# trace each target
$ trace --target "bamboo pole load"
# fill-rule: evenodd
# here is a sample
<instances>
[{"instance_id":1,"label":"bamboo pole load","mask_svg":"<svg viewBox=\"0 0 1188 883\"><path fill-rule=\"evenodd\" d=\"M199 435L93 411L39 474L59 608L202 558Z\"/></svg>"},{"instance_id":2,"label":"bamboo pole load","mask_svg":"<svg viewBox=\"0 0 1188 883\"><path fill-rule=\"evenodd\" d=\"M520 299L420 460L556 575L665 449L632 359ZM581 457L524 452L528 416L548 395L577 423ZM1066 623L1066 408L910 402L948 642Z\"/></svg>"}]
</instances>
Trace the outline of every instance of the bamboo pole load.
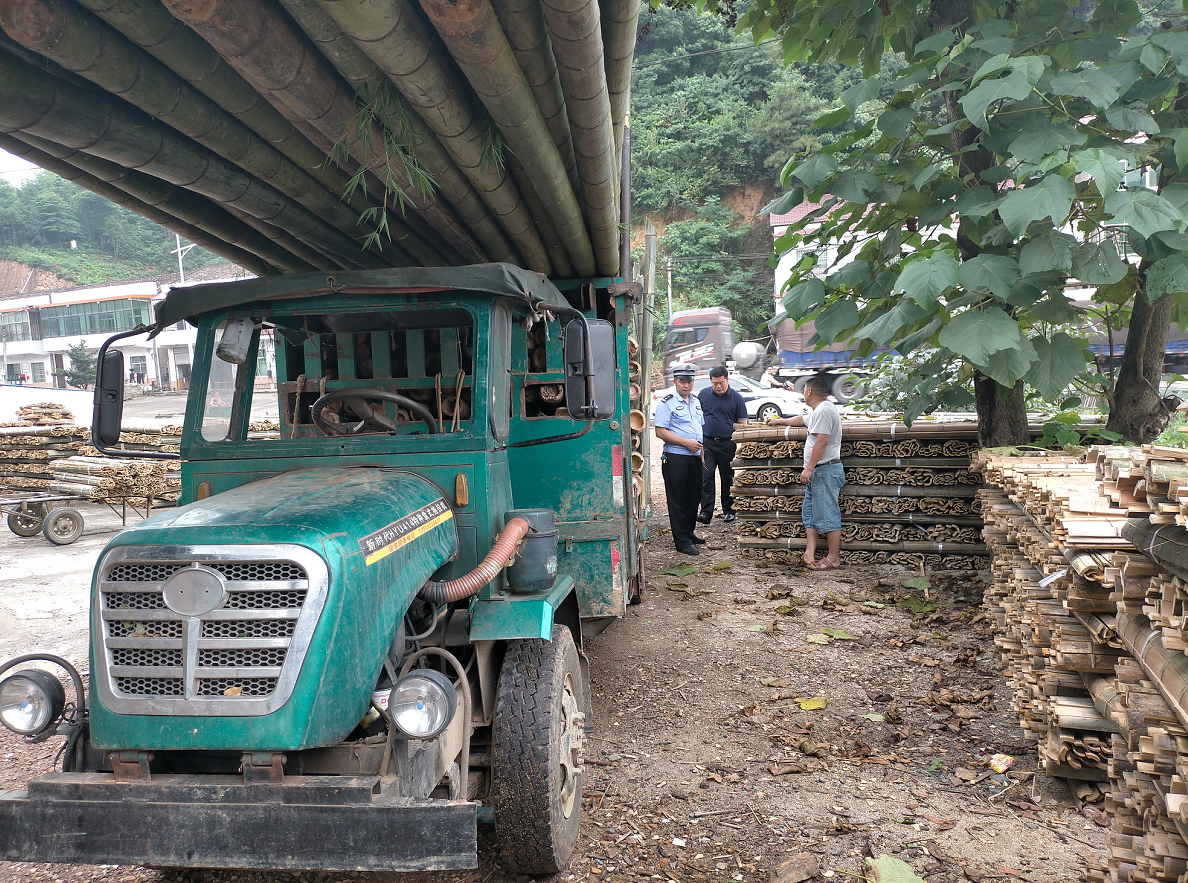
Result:
<instances>
[{"instance_id":1,"label":"bamboo pole load","mask_svg":"<svg viewBox=\"0 0 1188 883\"><path fill-rule=\"evenodd\" d=\"M245 0L6 0L0 14L0 145L214 250L259 275L341 269L509 262L556 278L623 277L623 170L639 0Z\"/></svg>"},{"instance_id":2,"label":"bamboo pole load","mask_svg":"<svg viewBox=\"0 0 1188 883\"><path fill-rule=\"evenodd\" d=\"M982 479L969 467L977 448L977 426L966 418L916 421L910 428L896 420L844 419L841 458L847 479L839 500L843 516L841 558L845 564L890 564L951 570L987 568L987 550L981 538L982 520L976 495ZM805 486L798 479L803 468L805 428L739 424L732 436L737 445L732 491L743 555L795 566L807 543L801 518Z\"/></svg>"},{"instance_id":3,"label":"bamboo pole load","mask_svg":"<svg viewBox=\"0 0 1188 883\"><path fill-rule=\"evenodd\" d=\"M1078 458L1057 454L1011 458L983 451L975 463L988 485L979 494L986 523L985 538L992 555L992 583L985 600L999 627L996 639L1024 732L1036 742L1041 763L1050 772L1097 788L1111 826L1105 855L1091 861L1084 878L1092 883L1122 880L1183 880L1188 872L1188 641L1184 605L1188 592L1188 530L1181 524L1179 481L1187 476L1187 451L1154 447L1097 446Z\"/></svg>"}]
</instances>

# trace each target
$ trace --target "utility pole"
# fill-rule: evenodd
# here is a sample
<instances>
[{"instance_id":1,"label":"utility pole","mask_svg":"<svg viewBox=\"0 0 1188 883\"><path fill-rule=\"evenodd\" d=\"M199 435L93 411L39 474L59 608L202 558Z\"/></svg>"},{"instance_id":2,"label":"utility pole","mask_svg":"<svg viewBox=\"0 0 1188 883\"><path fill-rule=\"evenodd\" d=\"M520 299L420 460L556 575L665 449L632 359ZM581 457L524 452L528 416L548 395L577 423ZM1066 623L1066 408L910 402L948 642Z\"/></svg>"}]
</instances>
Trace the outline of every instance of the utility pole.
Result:
<instances>
[{"instance_id":1,"label":"utility pole","mask_svg":"<svg viewBox=\"0 0 1188 883\"><path fill-rule=\"evenodd\" d=\"M672 268L673 262L671 257L668 257L666 262L667 274L667 301L668 317L671 317L672 311Z\"/></svg>"},{"instance_id":2,"label":"utility pole","mask_svg":"<svg viewBox=\"0 0 1188 883\"><path fill-rule=\"evenodd\" d=\"M183 260L184 255L196 245L192 243L184 247L180 244L180 235L175 233L176 248L169 252L177 254L180 280L180 283L185 283Z\"/></svg>"}]
</instances>

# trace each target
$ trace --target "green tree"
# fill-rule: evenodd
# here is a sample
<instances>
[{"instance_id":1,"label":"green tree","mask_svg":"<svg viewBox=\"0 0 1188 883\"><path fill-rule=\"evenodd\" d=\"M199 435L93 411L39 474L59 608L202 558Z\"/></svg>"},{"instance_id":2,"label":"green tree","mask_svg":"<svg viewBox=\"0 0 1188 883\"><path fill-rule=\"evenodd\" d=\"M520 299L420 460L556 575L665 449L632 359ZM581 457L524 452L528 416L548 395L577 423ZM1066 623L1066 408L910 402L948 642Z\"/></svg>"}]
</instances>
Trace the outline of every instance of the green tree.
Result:
<instances>
[{"instance_id":1,"label":"green tree","mask_svg":"<svg viewBox=\"0 0 1188 883\"><path fill-rule=\"evenodd\" d=\"M976 4L970 0L934 0L929 4L851 0L758 0L742 21L757 41L780 35L788 62L834 61L863 67L866 79L842 93L843 106L818 120L818 126L834 127L862 113L867 119L859 129L784 167L783 180L793 188L771 208L784 212L808 197L826 202L776 244L779 250L837 242L840 263L823 282L812 277L808 259L796 267L781 311L794 319L814 318L821 341L858 338L863 355L885 346L912 353L927 344L937 352L918 372L937 383L920 385L905 417L969 399L963 389L940 389L947 363L956 362L973 391L983 445L1026 442L1025 384L1049 399L1058 398L1086 364L1078 310L1063 294L1068 278L1106 287L1133 277L1135 294L1168 298L1167 309L1188 289L1187 218L1180 208L1188 204L1188 138L1184 138L1188 37L1178 25L1149 37L1127 35L1143 18L1134 0L1105 0L1085 22L1069 2L1042 0ZM1111 411L1139 431L1158 393L1124 395L1125 364ZM1162 190L1118 189L1126 170L1160 166ZM1121 226L1144 255L1137 273L1121 261L1110 237ZM886 49L901 53L907 62L884 97L878 73ZM1153 340L1132 332L1136 321L1166 329L1166 319L1154 313L1146 322L1137 296L1130 340Z\"/></svg>"},{"instance_id":2,"label":"green tree","mask_svg":"<svg viewBox=\"0 0 1188 883\"><path fill-rule=\"evenodd\" d=\"M79 340L77 345L68 346L66 354L69 358L70 366L64 370L57 370L53 372L55 376L64 378L70 386L84 389L91 387L95 383L97 371L97 351L87 350L85 340Z\"/></svg>"}]
</instances>

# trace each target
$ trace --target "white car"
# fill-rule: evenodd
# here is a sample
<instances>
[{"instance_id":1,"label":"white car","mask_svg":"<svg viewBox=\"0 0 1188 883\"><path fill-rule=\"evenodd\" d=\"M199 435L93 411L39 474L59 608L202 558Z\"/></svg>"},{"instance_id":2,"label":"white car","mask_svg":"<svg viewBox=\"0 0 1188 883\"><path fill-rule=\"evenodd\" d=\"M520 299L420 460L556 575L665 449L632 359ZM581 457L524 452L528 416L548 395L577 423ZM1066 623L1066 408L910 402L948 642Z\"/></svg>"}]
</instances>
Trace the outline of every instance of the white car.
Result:
<instances>
[{"instance_id":1,"label":"white car","mask_svg":"<svg viewBox=\"0 0 1188 883\"><path fill-rule=\"evenodd\" d=\"M803 397L800 393L775 388L769 389L763 388L760 383L740 374L730 375L730 384L743 398L746 405L748 417L762 421L770 417L788 417L806 414L810 411ZM657 403L665 396L675 393L675 387L669 387L652 393L651 408L651 415L654 419ZM707 373L695 377L693 393L697 394L710 386L710 379Z\"/></svg>"}]
</instances>

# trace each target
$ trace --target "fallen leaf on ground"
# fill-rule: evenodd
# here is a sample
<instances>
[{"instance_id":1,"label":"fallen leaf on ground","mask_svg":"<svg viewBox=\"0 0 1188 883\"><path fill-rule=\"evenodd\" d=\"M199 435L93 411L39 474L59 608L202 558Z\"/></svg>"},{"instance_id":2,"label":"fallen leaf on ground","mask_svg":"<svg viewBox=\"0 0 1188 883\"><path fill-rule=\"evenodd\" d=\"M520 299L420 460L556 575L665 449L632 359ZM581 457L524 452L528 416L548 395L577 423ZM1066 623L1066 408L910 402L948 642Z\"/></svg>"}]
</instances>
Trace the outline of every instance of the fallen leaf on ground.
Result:
<instances>
[{"instance_id":1,"label":"fallen leaf on ground","mask_svg":"<svg viewBox=\"0 0 1188 883\"><path fill-rule=\"evenodd\" d=\"M806 639L809 643L819 644L823 645L832 643L833 639L827 635L822 633L816 634L809 634Z\"/></svg>"},{"instance_id":2,"label":"fallen leaf on ground","mask_svg":"<svg viewBox=\"0 0 1188 883\"><path fill-rule=\"evenodd\" d=\"M1024 872L1020 869L1005 867L1001 867L997 870L1002 874L1014 877L1021 877Z\"/></svg>"},{"instance_id":3,"label":"fallen leaf on ground","mask_svg":"<svg viewBox=\"0 0 1188 883\"><path fill-rule=\"evenodd\" d=\"M794 615L799 613L799 608L794 605L781 605L777 607L775 612L782 615Z\"/></svg>"},{"instance_id":4,"label":"fallen leaf on ground","mask_svg":"<svg viewBox=\"0 0 1188 883\"><path fill-rule=\"evenodd\" d=\"M902 585L905 587L922 591L926 591L932 587L931 581L923 577L917 577L903 581Z\"/></svg>"},{"instance_id":5,"label":"fallen leaf on ground","mask_svg":"<svg viewBox=\"0 0 1188 883\"><path fill-rule=\"evenodd\" d=\"M660 571L661 575L667 575L679 577L686 576L694 572L695 568L692 564L680 563Z\"/></svg>"},{"instance_id":6,"label":"fallen leaf on ground","mask_svg":"<svg viewBox=\"0 0 1188 883\"><path fill-rule=\"evenodd\" d=\"M790 774L801 774L809 772L809 768L805 764L799 763L785 763L767 767L769 773L774 776L778 776Z\"/></svg>"},{"instance_id":7,"label":"fallen leaf on ground","mask_svg":"<svg viewBox=\"0 0 1188 883\"><path fill-rule=\"evenodd\" d=\"M894 724L899 724L903 722L903 718L899 708L899 699L897 698L889 703L885 710L885 717L887 722Z\"/></svg>"},{"instance_id":8,"label":"fallen leaf on ground","mask_svg":"<svg viewBox=\"0 0 1188 883\"><path fill-rule=\"evenodd\" d=\"M797 749L807 756L823 758L829 755L829 747L828 743L816 742L802 737L797 744Z\"/></svg>"},{"instance_id":9,"label":"fallen leaf on ground","mask_svg":"<svg viewBox=\"0 0 1188 883\"><path fill-rule=\"evenodd\" d=\"M775 635L780 631L778 621L772 621L762 630L769 635Z\"/></svg>"},{"instance_id":10,"label":"fallen leaf on ground","mask_svg":"<svg viewBox=\"0 0 1188 883\"><path fill-rule=\"evenodd\" d=\"M706 620L712 618L714 612L710 611L705 610L697 612L697 620Z\"/></svg>"},{"instance_id":11,"label":"fallen leaf on ground","mask_svg":"<svg viewBox=\"0 0 1188 883\"><path fill-rule=\"evenodd\" d=\"M939 830L948 830L954 828L956 824L955 820L951 820L935 817L925 813L917 812L918 816L938 826Z\"/></svg>"},{"instance_id":12,"label":"fallen leaf on ground","mask_svg":"<svg viewBox=\"0 0 1188 883\"><path fill-rule=\"evenodd\" d=\"M827 705L827 697L819 697L796 698L795 700L802 710L807 711L824 709Z\"/></svg>"},{"instance_id":13,"label":"fallen leaf on ground","mask_svg":"<svg viewBox=\"0 0 1188 883\"><path fill-rule=\"evenodd\" d=\"M788 677L768 677L760 679L761 684L770 687L780 687L785 686L792 680Z\"/></svg>"},{"instance_id":14,"label":"fallen leaf on ground","mask_svg":"<svg viewBox=\"0 0 1188 883\"><path fill-rule=\"evenodd\" d=\"M924 883L923 879L916 875L911 866L902 860L888 855L881 855L877 858L865 858L866 878L874 883Z\"/></svg>"},{"instance_id":15,"label":"fallen leaf on ground","mask_svg":"<svg viewBox=\"0 0 1188 883\"><path fill-rule=\"evenodd\" d=\"M863 606L876 610L884 609L887 605L880 603L872 601L863 601Z\"/></svg>"},{"instance_id":16,"label":"fallen leaf on ground","mask_svg":"<svg viewBox=\"0 0 1188 883\"><path fill-rule=\"evenodd\" d=\"M683 582L669 580L666 585L671 589L683 589L688 588L688 584Z\"/></svg>"},{"instance_id":17,"label":"fallen leaf on ground","mask_svg":"<svg viewBox=\"0 0 1188 883\"><path fill-rule=\"evenodd\" d=\"M729 560L725 560L713 564L712 569L719 572L727 570L732 566L732 562Z\"/></svg>"},{"instance_id":18,"label":"fallen leaf on ground","mask_svg":"<svg viewBox=\"0 0 1188 883\"><path fill-rule=\"evenodd\" d=\"M919 614L930 613L934 612L936 608L930 602L921 599L914 594L910 594L897 602L897 606L909 612Z\"/></svg>"},{"instance_id":19,"label":"fallen leaf on ground","mask_svg":"<svg viewBox=\"0 0 1188 883\"><path fill-rule=\"evenodd\" d=\"M840 629L824 628L822 633L836 640L851 641L857 641L859 638L850 634L844 630Z\"/></svg>"},{"instance_id":20,"label":"fallen leaf on ground","mask_svg":"<svg viewBox=\"0 0 1188 883\"><path fill-rule=\"evenodd\" d=\"M866 720L874 722L884 722L885 718L884 714L875 713L871 713L863 716Z\"/></svg>"},{"instance_id":21,"label":"fallen leaf on ground","mask_svg":"<svg viewBox=\"0 0 1188 883\"><path fill-rule=\"evenodd\" d=\"M931 667L935 667L939 665L939 661L931 657L919 654L909 657L909 661L921 665Z\"/></svg>"}]
</instances>

